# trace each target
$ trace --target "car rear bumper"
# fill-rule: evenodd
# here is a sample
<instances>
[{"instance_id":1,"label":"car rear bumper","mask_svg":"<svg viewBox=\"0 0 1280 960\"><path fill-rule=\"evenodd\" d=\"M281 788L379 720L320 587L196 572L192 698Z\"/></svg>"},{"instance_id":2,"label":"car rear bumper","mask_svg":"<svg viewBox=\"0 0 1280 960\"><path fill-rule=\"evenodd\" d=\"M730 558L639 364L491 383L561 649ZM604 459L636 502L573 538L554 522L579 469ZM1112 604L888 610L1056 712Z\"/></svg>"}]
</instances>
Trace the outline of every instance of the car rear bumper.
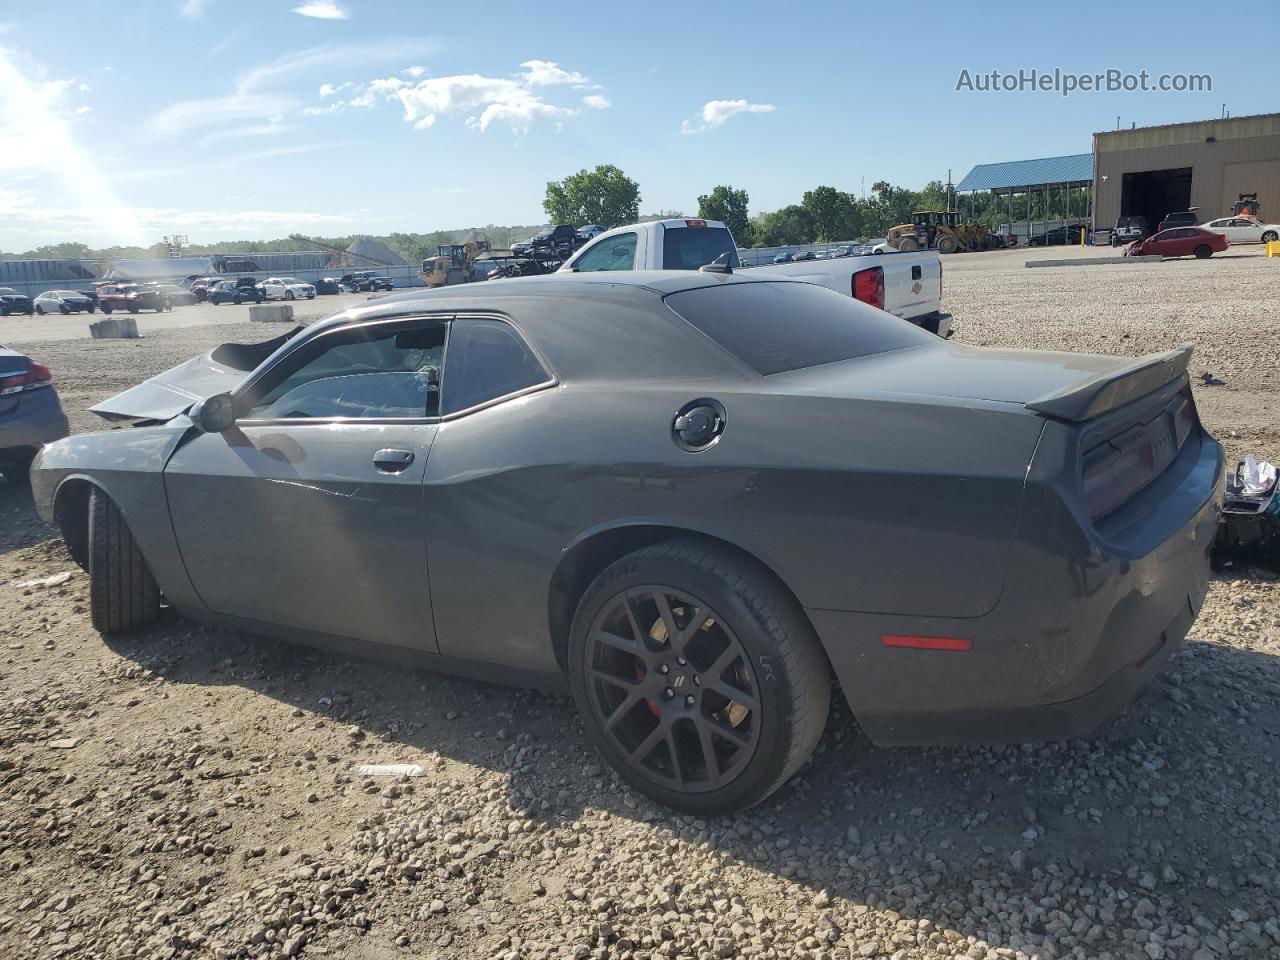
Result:
<instances>
[{"instance_id":1,"label":"car rear bumper","mask_svg":"<svg viewBox=\"0 0 1280 960\"><path fill-rule=\"evenodd\" d=\"M1221 447L1205 433L1152 495L1162 506L1145 523L1143 544L1137 551L1101 540L1098 534L1066 531L1061 523L1036 524L1043 539L1025 538L1013 549L1004 592L993 611L976 618L926 618L808 610L855 716L872 741L886 745L1032 742L1081 736L1093 732L1140 695L1178 649L1198 613L1208 589L1209 556L1220 514ZM956 638L973 644L967 651L886 647L885 636Z\"/></svg>"},{"instance_id":2,"label":"car rear bumper","mask_svg":"<svg viewBox=\"0 0 1280 960\"><path fill-rule=\"evenodd\" d=\"M9 413L0 415L0 458L9 452L32 450L67 436L69 432L69 425L56 391L52 386L19 395L21 399L16 409Z\"/></svg>"}]
</instances>

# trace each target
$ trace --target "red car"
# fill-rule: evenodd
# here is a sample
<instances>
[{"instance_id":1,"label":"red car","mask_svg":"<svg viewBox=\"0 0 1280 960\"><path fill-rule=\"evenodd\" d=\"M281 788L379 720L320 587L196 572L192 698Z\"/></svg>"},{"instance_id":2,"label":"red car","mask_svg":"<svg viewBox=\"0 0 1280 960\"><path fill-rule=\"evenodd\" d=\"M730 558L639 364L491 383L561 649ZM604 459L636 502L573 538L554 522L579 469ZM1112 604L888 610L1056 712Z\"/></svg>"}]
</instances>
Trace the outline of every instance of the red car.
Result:
<instances>
[{"instance_id":1,"label":"red car","mask_svg":"<svg viewBox=\"0 0 1280 960\"><path fill-rule=\"evenodd\" d=\"M1131 243L1124 251L1124 256L1143 256L1156 255L1166 257L1180 257L1193 255L1198 258L1208 258L1215 252L1222 252L1227 249L1228 241L1225 235L1197 227L1178 227L1161 231L1148 238Z\"/></svg>"},{"instance_id":2,"label":"red car","mask_svg":"<svg viewBox=\"0 0 1280 960\"><path fill-rule=\"evenodd\" d=\"M127 284L102 284L97 287L97 293L102 311L109 314L116 310L126 310L132 314L142 310L152 310L159 312L173 309L167 297L156 288Z\"/></svg>"}]
</instances>

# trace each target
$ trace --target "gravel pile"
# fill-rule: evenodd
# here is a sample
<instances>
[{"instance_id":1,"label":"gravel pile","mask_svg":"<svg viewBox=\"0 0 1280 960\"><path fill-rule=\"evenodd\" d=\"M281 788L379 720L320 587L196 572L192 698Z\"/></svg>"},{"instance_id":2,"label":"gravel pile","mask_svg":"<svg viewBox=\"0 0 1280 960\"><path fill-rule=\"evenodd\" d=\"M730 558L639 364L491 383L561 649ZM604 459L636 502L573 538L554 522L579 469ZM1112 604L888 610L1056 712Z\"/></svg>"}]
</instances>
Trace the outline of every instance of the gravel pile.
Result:
<instances>
[{"instance_id":1,"label":"gravel pile","mask_svg":"<svg viewBox=\"0 0 1280 960\"><path fill-rule=\"evenodd\" d=\"M631 793L592 753L568 699L398 669L194 626L169 615L149 635L105 641L87 627L87 581L16 489L0 487L0 957L269 957L722 960L733 957L841 960L852 958L1280 958L1280 601L1275 580L1218 578L1184 650L1145 698L1092 740L1003 748L884 750L872 747L839 705L813 762L762 808L724 819L682 818ZM1257 257L1136 266L1025 270L1007 254L947 259L947 297L964 341L1137 354L1198 339L1197 363L1227 382L1196 391L1205 419L1234 445L1275 457L1275 324L1280 323L1274 264ZM76 398L92 402L228 337L226 326L99 346L69 342L33 349ZM416 776L362 776L354 769L361 764L417 764Z\"/></svg>"}]
</instances>

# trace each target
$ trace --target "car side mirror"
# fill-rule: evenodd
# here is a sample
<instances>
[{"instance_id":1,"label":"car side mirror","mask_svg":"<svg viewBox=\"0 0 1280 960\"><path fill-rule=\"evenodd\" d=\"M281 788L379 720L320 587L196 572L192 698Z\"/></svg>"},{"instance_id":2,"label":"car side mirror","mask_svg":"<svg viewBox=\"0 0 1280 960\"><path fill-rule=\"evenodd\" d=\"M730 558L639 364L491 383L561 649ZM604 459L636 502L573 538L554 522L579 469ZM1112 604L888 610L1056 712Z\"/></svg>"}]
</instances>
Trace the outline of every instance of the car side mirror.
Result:
<instances>
[{"instance_id":1,"label":"car side mirror","mask_svg":"<svg viewBox=\"0 0 1280 960\"><path fill-rule=\"evenodd\" d=\"M236 420L233 398L230 393L221 393L199 401L190 408L188 416L201 431L207 433L221 433L231 428Z\"/></svg>"}]
</instances>

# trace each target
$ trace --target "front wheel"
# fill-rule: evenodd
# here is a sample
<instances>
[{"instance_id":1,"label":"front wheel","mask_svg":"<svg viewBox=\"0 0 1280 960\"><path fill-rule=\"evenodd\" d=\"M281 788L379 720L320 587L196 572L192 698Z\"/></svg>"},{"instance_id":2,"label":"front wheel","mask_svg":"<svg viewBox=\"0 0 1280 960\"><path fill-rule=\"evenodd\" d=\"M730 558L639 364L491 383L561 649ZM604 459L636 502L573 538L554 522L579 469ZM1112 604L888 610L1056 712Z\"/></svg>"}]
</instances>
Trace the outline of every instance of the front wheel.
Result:
<instances>
[{"instance_id":1,"label":"front wheel","mask_svg":"<svg viewBox=\"0 0 1280 960\"><path fill-rule=\"evenodd\" d=\"M1276 242L1278 238L1278 235L1276 231L1268 231L1263 233L1261 240L1262 242L1267 243Z\"/></svg>"},{"instance_id":2,"label":"front wheel","mask_svg":"<svg viewBox=\"0 0 1280 960\"><path fill-rule=\"evenodd\" d=\"M89 515L88 560L91 618L94 628L104 634L137 631L150 626L158 618L160 607L159 589L119 509L105 493L96 488L90 494Z\"/></svg>"},{"instance_id":3,"label":"front wheel","mask_svg":"<svg viewBox=\"0 0 1280 960\"><path fill-rule=\"evenodd\" d=\"M678 810L698 814L720 814L745 809L769 797L809 758L825 726L830 700L830 675L823 650L798 602L772 576L748 558L697 540L676 540L644 548L616 561L595 578L578 606L571 631L568 658L571 686L588 734L619 775L641 793Z\"/></svg>"},{"instance_id":4,"label":"front wheel","mask_svg":"<svg viewBox=\"0 0 1280 960\"><path fill-rule=\"evenodd\" d=\"M103 305L102 310L103 313L109 315L113 312L113 308L109 306Z\"/></svg>"},{"instance_id":5,"label":"front wheel","mask_svg":"<svg viewBox=\"0 0 1280 960\"><path fill-rule=\"evenodd\" d=\"M36 309L36 314L43 316L45 313L43 306L37 304Z\"/></svg>"},{"instance_id":6,"label":"front wheel","mask_svg":"<svg viewBox=\"0 0 1280 960\"><path fill-rule=\"evenodd\" d=\"M90 314L94 314L96 312L96 308L94 306L90 305L87 309L87 310Z\"/></svg>"},{"instance_id":7,"label":"front wheel","mask_svg":"<svg viewBox=\"0 0 1280 960\"><path fill-rule=\"evenodd\" d=\"M1207 245L1202 244L1196 247L1194 251L1194 257L1202 259L1209 258L1212 254L1212 249Z\"/></svg>"},{"instance_id":8,"label":"front wheel","mask_svg":"<svg viewBox=\"0 0 1280 960\"><path fill-rule=\"evenodd\" d=\"M285 291L284 299L291 301L295 299L295 294L291 291Z\"/></svg>"}]
</instances>

